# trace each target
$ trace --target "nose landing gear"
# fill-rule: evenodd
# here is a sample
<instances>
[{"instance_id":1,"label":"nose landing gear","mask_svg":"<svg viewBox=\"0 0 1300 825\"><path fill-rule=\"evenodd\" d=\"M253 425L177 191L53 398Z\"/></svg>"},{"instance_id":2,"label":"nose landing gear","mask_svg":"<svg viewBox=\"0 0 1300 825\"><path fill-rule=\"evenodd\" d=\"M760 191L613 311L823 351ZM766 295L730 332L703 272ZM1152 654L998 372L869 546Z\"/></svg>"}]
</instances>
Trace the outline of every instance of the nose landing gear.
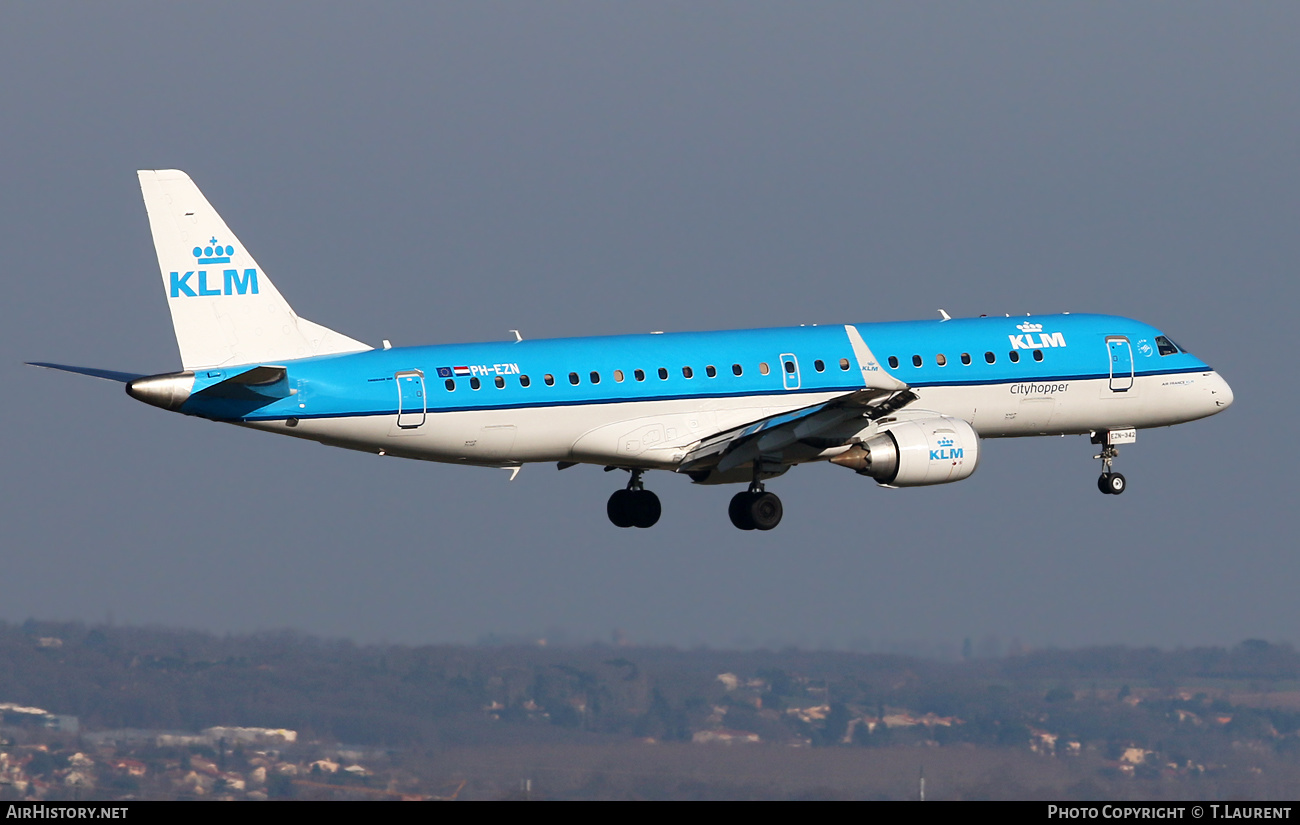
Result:
<instances>
[{"instance_id":1,"label":"nose landing gear","mask_svg":"<svg viewBox=\"0 0 1300 825\"><path fill-rule=\"evenodd\" d=\"M1093 437L1093 443L1102 444L1101 452L1093 458L1103 462L1103 470L1097 481L1098 490L1104 494L1113 495L1122 494L1127 488L1126 478L1120 473L1112 472L1112 463L1119 453L1118 448L1109 442L1109 433L1099 433Z\"/></svg>"},{"instance_id":2,"label":"nose landing gear","mask_svg":"<svg viewBox=\"0 0 1300 825\"><path fill-rule=\"evenodd\" d=\"M644 469L632 469L628 484L625 489L615 491L610 497L607 504L607 516L614 525L621 528L649 528L658 522L662 511L660 500L652 491L645 490L641 479Z\"/></svg>"}]
</instances>

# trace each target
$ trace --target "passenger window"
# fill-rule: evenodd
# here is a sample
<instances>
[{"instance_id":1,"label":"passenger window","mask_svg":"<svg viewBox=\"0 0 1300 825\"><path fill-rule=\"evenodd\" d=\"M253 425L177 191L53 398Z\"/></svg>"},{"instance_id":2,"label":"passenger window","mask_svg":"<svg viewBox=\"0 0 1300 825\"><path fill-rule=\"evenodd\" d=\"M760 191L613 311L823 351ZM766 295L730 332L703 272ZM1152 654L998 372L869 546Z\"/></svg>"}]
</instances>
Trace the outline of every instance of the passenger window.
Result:
<instances>
[{"instance_id":1,"label":"passenger window","mask_svg":"<svg viewBox=\"0 0 1300 825\"><path fill-rule=\"evenodd\" d=\"M716 377L717 371L713 365L708 365L710 366L706 366L706 372L707 376L711 378Z\"/></svg>"},{"instance_id":2,"label":"passenger window","mask_svg":"<svg viewBox=\"0 0 1300 825\"><path fill-rule=\"evenodd\" d=\"M921 367L923 362L921 355L914 355L912 358L912 362L915 367Z\"/></svg>"},{"instance_id":3,"label":"passenger window","mask_svg":"<svg viewBox=\"0 0 1300 825\"><path fill-rule=\"evenodd\" d=\"M495 379L495 386L500 389L505 387L505 380L503 377L498 375Z\"/></svg>"},{"instance_id":4,"label":"passenger window","mask_svg":"<svg viewBox=\"0 0 1300 825\"><path fill-rule=\"evenodd\" d=\"M738 364L733 364L732 369L734 376L741 376L743 373L743 369L741 365L737 363Z\"/></svg>"},{"instance_id":5,"label":"passenger window","mask_svg":"<svg viewBox=\"0 0 1300 825\"><path fill-rule=\"evenodd\" d=\"M547 386L553 386L555 382L554 376L551 374L544 374L544 381Z\"/></svg>"},{"instance_id":6,"label":"passenger window","mask_svg":"<svg viewBox=\"0 0 1300 825\"><path fill-rule=\"evenodd\" d=\"M478 390L481 388L481 384L480 380L476 377L472 377L470 380L470 385L472 390Z\"/></svg>"},{"instance_id":7,"label":"passenger window","mask_svg":"<svg viewBox=\"0 0 1300 825\"><path fill-rule=\"evenodd\" d=\"M766 375L770 374L770 369L769 365L765 362L760 362L759 366L759 370L761 375Z\"/></svg>"},{"instance_id":8,"label":"passenger window","mask_svg":"<svg viewBox=\"0 0 1300 825\"><path fill-rule=\"evenodd\" d=\"M1012 363L1019 363L1020 357L1018 351L1013 350L1009 352L1009 358Z\"/></svg>"},{"instance_id":9,"label":"passenger window","mask_svg":"<svg viewBox=\"0 0 1300 825\"><path fill-rule=\"evenodd\" d=\"M996 360L996 357L994 353L990 351L985 353L985 359L988 364L994 364Z\"/></svg>"},{"instance_id":10,"label":"passenger window","mask_svg":"<svg viewBox=\"0 0 1300 825\"><path fill-rule=\"evenodd\" d=\"M521 387L526 388L530 386L530 381L529 376L525 375L521 375L519 380Z\"/></svg>"},{"instance_id":11,"label":"passenger window","mask_svg":"<svg viewBox=\"0 0 1300 825\"><path fill-rule=\"evenodd\" d=\"M669 374L666 368L662 367L658 369L658 375L661 380L667 380Z\"/></svg>"},{"instance_id":12,"label":"passenger window","mask_svg":"<svg viewBox=\"0 0 1300 825\"><path fill-rule=\"evenodd\" d=\"M454 391L456 386L454 379L446 379L445 384L447 391Z\"/></svg>"},{"instance_id":13,"label":"passenger window","mask_svg":"<svg viewBox=\"0 0 1300 825\"><path fill-rule=\"evenodd\" d=\"M894 356L890 356L888 359L888 362L891 369L896 369L899 365L898 358Z\"/></svg>"},{"instance_id":14,"label":"passenger window","mask_svg":"<svg viewBox=\"0 0 1300 825\"><path fill-rule=\"evenodd\" d=\"M592 371L590 374L590 380L592 384L600 384L600 374L596 371Z\"/></svg>"},{"instance_id":15,"label":"passenger window","mask_svg":"<svg viewBox=\"0 0 1300 825\"><path fill-rule=\"evenodd\" d=\"M616 382L620 383L624 381L624 374L622 370L616 369L613 374Z\"/></svg>"},{"instance_id":16,"label":"passenger window","mask_svg":"<svg viewBox=\"0 0 1300 825\"><path fill-rule=\"evenodd\" d=\"M941 367L946 366L946 356L943 354L936 354L936 361L937 365Z\"/></svg>"},{"instance_id":17,"label":"passenger window","mask_svg":"<svg viewBox=\"0 0 1300 825\"><path fill-rule=\"evenodd\" d=\"M971 357L969 353L961 353L960 359L963 365L970 365L972 361Z\"/></svg>"},{"instance_id":18,"label":"passenger window","mask_svg":"<svg viewBox=\"0 0 1300 825\"><path fill-rule=\"evenodd\" d=\"M1033 357L1036 362L1040 362L1043 361L1043 351L1036 349L1033 352Z\"/></svg>"},{"instance_id":19,"label":"passenger window","mask_svg":"<svg viewBox=\"0 0 1300 825\"><path fill-rule=\"evenodd\" d=\"M634 376L635 380L639 382L644 381L646 376L644 371L640 369L636 369L634 372Z\"/></svg>"},{"instance_id":20,"label":"passenger window","mask_svg":"<svg viewBox=\"0 0 1300 825\"><path fill-rule=\"evenodd\" d=\"M693 378L693 371L691 367L685 365L682 369L683 376L688 379Z\"/></svg>"},{"instance_id":21,"label":"passenger window","mask_svg":"<svg viewBox=\"0 0 1300 825\"><path fill-rule=\"evenodd\" d=\"M794 361L784 361L783 364L785 372L791 374L795 372L796 367Z\"/></svg>"},{"instance_id":22,"label":"passenger window","mask_svg":"<svg viewBox=\"0 0 1300 825\"><path fill-rule=\"evenodd\" d=\"M839 364L841 370L846 371L849 369L850 365L848 358L841 358Z\"/></svg>"},{"instance_id":23,"label":"passenger window","mask_svg":"<svg viewBox=\"0 0 1300 825\"><path fill-rule=\"evenodd\" d=\"M825 369L825 363L821 360L814 360L814 367L817 372L823 372Z\"/></svg>"},{"instance_id":24,"label":"passenger window","mask_svg":"<svg viewBox=\"0 0 1300 825\"><path fill-rule=\"evenodd\" d=\"M568 378L571 385L578 385L580 381L579 375L575 372L570 372Z\"/></svg>"}]
</instances>

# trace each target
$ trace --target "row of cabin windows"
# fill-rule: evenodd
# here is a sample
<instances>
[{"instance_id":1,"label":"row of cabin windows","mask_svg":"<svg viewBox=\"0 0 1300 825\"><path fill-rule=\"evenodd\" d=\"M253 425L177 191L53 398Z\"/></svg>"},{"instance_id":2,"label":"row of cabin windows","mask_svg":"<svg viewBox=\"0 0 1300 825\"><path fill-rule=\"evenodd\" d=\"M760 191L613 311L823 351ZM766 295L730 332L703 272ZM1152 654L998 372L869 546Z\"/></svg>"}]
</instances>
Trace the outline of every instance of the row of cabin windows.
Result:
<instances>
[{"instance_id":1,"label":"row of cabin windows","mask_svg":"<svg viewBox=\"0 0 1300 825\"><path fill-rule=\"evenodd\" d=\"M996 364L996 355L991 350L984 354L984 360L989 364ZM1018 363L1020 359L1020 352L1016 350L1011 350L1008 356L1011 363ZM937 354L935 360L937 365L941 367L946 366L948 360L944 354ZM968 353L961 353L960 358L962 365L968 365L972 364L972 356ZM1032 351L1032 358L1038 362L1043 361L1044 356L1042 350L1036 349ZM923 366L923 359L921 355L912 355L912 362L915 367ZM900 362L896 356L889 356L888 362L891 369L897 368Z\"/></svg>"},{"instance_id":2,"label":"row of cabin windows","mask_svg":"<svg viewBox=\"0 0 1300 825\"><path fill-rule=\"evenodd\" d=\"M634 369L632 375L637 382L646 381L646 372L641 369ZM597 371L591 371L588 376L591 384L601 384L601 374ZM568 377L569 384L576 385L580 384L581 378L578 372L569 372ZM626 380L624 370L616 369L613 373L614 381L621 383ZM765 362L759 362L759 373L765 376L771 374L770 366ZM685 365L682 369L683 378L692 379L695 373L692 367ZM481 389L482 383L478 377L471 377L469 381L471 389L476 390ZM532 384L528 375L522 373L519 377L520 386L527 388ZM662 380L668 380L669 370L663 366L657 369L657 376ZM506 386L505 378L499 375L494 378L494 385L500 390ZM718 372L715 366L707 365L704 373L710 378L716 377ZM548 386L554 386L556 382L554 375L548 373L543 376L544 383ZM741 364L736 363L730 368L735 376L742 376L744 371ZM448 378L445 382L446 391L454 391L456 387L456 380ZM840 369L846 372L851 364L846 357L839 360ZM785 372L793 373L796 368L793 361L784 361ZM817 372L823 372L826 364L821 360L815 360L814 367ZM894 367L897 359L892 359Z\"/></svg>"}]
</instances>

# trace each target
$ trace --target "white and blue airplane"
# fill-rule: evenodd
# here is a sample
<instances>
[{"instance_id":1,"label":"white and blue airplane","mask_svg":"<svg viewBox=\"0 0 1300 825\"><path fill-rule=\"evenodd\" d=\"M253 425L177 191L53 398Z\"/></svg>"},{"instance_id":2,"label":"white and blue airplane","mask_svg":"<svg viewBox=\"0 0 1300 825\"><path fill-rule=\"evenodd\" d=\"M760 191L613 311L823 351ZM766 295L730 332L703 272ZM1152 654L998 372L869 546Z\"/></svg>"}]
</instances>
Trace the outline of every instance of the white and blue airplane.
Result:
<instances>
[{"instance_id":1,"label":"white and blue airplane","mask_svg":"<svg viewBox=\"0 0 1300 825\"><path fill-rule=\"evenodd\" d=\"M1168 426L1213 415L1232 404L1233 392L1221 376L1154 327L1122 317L1078 314L953 319L941 310L942 320L524 341L457 344L377 349L298 316L189 177L177 169L138 172L183 367L179 372L145 375L45 363L40 366L123 382L130 397L167 410L381 455L500 468L552 461L561 469L581 463L629 471L630 479L608 499L607 516L618 527L650 527L660 519L660 499L642 485L645 470L671 470L701 484L746 484L730 501L729 518L738 529L771 530L782 518L782 502L763 483L798 464L828 460L891 488L951 483L969 477L978 466L982 438L1086 433L1099 448L1101 492L1119 495L1127 481L1111 468L1119 445L1134 442L1137 429Z\"/></svg>"}]
</instances>

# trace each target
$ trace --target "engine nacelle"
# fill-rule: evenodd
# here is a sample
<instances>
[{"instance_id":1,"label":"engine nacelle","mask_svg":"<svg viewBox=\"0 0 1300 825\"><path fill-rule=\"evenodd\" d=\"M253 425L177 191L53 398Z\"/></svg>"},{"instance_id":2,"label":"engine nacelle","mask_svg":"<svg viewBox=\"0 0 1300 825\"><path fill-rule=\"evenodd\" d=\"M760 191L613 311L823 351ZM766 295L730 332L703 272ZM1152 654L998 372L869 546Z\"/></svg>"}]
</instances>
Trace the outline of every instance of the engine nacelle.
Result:
<instances>
[{"instance_id":1,"label":"engine nacelle","mask_svg":"<svg viewBox=\"0 0 1300 825\"><path fill-rule=\"evenodd\" d=\"M901 487L932 485L958 481L969 477L977 468L979 453L979 438L969 423L963 420L944 416L906 420L890 424L875 436L830 459L834 463L848 467L885 485Z\"/></svg>"}]
</instances>

